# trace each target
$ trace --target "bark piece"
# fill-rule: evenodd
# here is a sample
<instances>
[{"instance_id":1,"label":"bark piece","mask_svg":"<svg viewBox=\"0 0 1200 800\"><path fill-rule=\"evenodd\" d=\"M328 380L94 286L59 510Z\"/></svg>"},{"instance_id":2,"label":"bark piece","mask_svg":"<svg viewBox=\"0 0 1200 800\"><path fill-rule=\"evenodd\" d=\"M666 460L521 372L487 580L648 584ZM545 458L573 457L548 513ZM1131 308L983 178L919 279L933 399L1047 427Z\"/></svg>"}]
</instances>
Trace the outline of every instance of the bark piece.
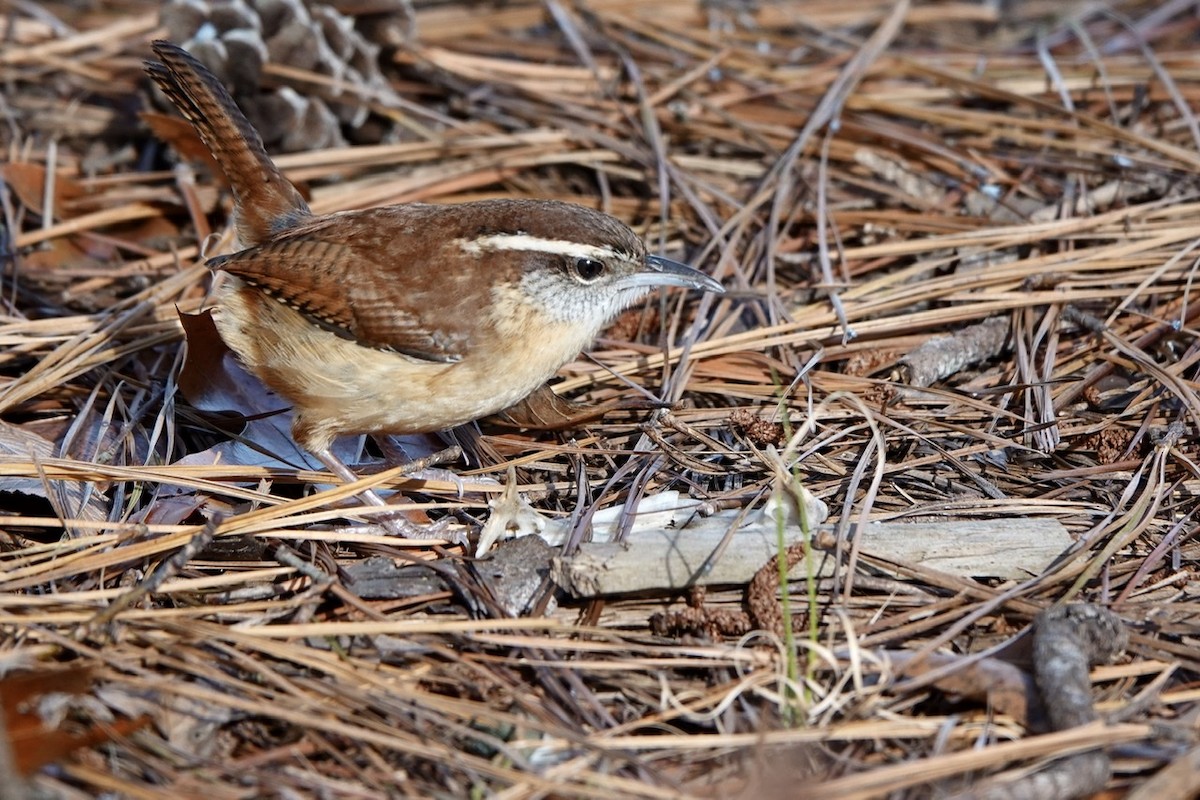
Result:
<instances>
[{"instance_id":1,"label":"bark piece","mask_svg":"<svg viewBox=\"0 0 1200 800\"><path fill-rule=\"evenodd\" d=\"M592 542L581 546L577 556L554 559L554 577L560 586L576 597L621 594L648 590L679 589L695 585L744 585L779 550L775 526L772 519L758 519L742 526L724 543L730 526L736 524L736 513L725 512L705 518L697 518L684 525L686 514L676 523L682 527L632 531L623 543ZM1070 535L1058 521L1049 519L1006 519L933 523L873 523L857 531L863 552L890 560L916 563L954 575L1014 579L1039 573L1073 543ZM791 522L784 531L784 548L799 542L802 535L799 525ZM816 574L823 577L833 573L833 562L827 554L819 551ZM807 574L803 559L789 573L794 580ZM817 533L831 528L818 526Z\"/></svg>"}]
</instances>

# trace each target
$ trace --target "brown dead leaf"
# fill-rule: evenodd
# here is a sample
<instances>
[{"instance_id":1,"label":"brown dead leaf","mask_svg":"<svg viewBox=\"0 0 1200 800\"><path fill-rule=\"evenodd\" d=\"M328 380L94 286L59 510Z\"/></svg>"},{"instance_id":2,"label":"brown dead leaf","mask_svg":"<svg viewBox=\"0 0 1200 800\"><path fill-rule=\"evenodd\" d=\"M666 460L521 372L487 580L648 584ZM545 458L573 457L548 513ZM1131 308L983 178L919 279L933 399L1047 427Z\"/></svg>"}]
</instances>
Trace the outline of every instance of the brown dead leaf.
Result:
<instances>
[{"instance_id":1,"label":"brown dead leaf","mask_svg":"<svg viewBox=\"0 0 1200 800\"><path fill-rule=\"evenodd\" d=\"M47 171L43 165L25 162L15 162L0 165L0 175L11 188L23 205L39 215L43 215L45 211L43 201L47 176ZM56 216L62 217L64 209L68 208L71 201L87 193L76 181L60 172L54 175L54 204Z\"/></svg>"},{"instance_id":2,"label":"brown dead leaf","mask_svg":"<svg viewBox=\"0 0 1200 800\"><path fill-rule=\"evenodd\" d=\"M93 679L93 667L86 665L74 667L14 675L0 680L0 697L3 703L7 734L18 773L27 777L44 765L59 761L77 749L99 744L130 733L151 721L145 716L129 719L119 719L97 724L47 720L42 712L49 705L59 705L73 695L85 696L89 693Z\"/></svg>"},{"instance_id":3,"label":"brown dead leaf","mask_svg":"<svg viewBox=\"0 0 1200 800\"><path fill-rule=\"evenodd\" d=\"M153 132L158 139L168 144L185 160L205 165L207 169L223 183L225 183L224 173L207 148L199 138L191 124L182 118L145 110L140 114L141 118Z\"/></svg>"},{"instance_id":4,"label":"brown dead leaf","mask_svg":"<svg viewBox=\"0 0 1200 800\"><path fill-rule=\"evenodd\" d=\"M987 702L988 706L999 713L1008 715L1019 723L1036 727L1043 724L1041 705L1032 676L1015 665L997 658L987 658L970 663L938 679L934 685L943 691L969 699ZM918 662L909 651L889 651L887 655L893 666L910 678L965 660L961 655L933 654Z\"/></svg>"},{"instance_id":5,"label":"brown dead leaf","mask_svg":"<svg viewBox=\"0 0 1200 800\"><path fill-rule=\"evenodd\" d=\"M107 518L107 503L103 494L92 485L69 481L44 481L37 477L3 476L0 480L0 492L36 497L50 501L49 489L57 490L55 499L63 504L62 511L71 517L91 521L99 521ZM57 456L57 448L54 443L37 434L0 419L0 463L38 463Z\"/></svg>"},{"instance_id":6,"label":"brown dead leaf","mask_svg":"<svg viewBox=\"0 0 1200 800\"><path fill-rule=\"evenodd\" d=\"M239 365L216 329L210 308L194 314L177 312L183 329L187 351L179 379L179 390L193 407L201 411L224 412L244 410L247 406L243 395L248 383L256 380Z\"/></svg>"},{"instance_id":7,"label":"brown dead leaf","mask_svg":"<svg viewBox=\"0 0 1200 800\"><path fill-rule=\"evenodd\" d=\"M608 413L617 410L640 410L663 407L662 404L643 398L629 398L596 405L592 405L571 400L558 395L547 385L543 385L523 400L490 418L499 423L525 429L544 430L558 430L576 427L598 420Z\"/></svg>"},{"instance_id":8,"label":"brown dead leaf","mask_svg":"<svg viewBox=\"0 0 1200 800\"><path fill-rule=\"evenodd\" d=\"M73 272L98 271L104 264L105 254L95 255L96 248L77 237L63 235L42 243L30 252L23 255L21 260L22 278L32 286L49 291L64 290L70 281L70 276L59 272L63 267L70 266ZM113 248L106 245L107 255L111 255Z\"/></svg>"}]
</instances>

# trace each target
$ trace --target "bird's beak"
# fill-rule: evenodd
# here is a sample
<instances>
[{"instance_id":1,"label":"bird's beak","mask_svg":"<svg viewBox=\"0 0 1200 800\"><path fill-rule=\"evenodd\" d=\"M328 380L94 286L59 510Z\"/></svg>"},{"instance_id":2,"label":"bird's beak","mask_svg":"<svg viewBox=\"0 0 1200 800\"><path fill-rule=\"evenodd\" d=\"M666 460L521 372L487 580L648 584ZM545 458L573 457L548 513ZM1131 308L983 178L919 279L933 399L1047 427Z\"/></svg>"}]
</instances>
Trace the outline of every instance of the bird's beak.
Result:
<instances>
[{"instance_id":1,"label":"bird's beak","mask_svg":"<svg viewBox=\"0 0 1200 800\"><path fill-rule=\"evenodd\" d=\"M668 285L680 286L718 293L723 293L724 289L721 284L709 276L691 267L661 256L648 255L645 260L646 269L621 280L624 287L652 287Z\"/></svg>"}]
</instances>

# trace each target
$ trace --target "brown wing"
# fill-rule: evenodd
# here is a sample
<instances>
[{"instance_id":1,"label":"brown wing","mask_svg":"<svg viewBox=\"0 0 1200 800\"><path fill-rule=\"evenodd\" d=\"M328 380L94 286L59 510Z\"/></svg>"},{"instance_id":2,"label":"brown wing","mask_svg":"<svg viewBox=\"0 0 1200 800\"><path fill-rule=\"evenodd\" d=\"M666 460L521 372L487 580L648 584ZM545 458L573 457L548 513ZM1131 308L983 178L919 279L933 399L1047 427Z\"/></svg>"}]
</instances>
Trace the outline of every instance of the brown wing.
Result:
<instances>
[{"instance_id":1,"label":"brown wing","mask_svg":"<svg viewBox=\"0 0 1200 800\"><path fill-rule=\"evenodd\" d=\"M392 350L430 361L450 363L463 359L471 345L471 322L479 317L479 295L471 296L469 281L463 275L442 274L444 242L431 242L421 228L397 224L393 212L378 210L317 218L262 245L208 261L210 268L229 272L295 308L336 333L371 347Z\"/></svg>"}]
</instances>

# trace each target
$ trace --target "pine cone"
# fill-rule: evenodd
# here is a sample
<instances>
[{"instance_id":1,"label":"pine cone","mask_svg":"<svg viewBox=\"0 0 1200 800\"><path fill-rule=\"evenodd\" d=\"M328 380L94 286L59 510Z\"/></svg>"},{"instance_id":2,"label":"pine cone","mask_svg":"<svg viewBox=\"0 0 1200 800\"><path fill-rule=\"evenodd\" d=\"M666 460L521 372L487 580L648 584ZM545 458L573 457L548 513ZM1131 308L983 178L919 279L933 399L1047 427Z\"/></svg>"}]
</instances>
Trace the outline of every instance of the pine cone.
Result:
<instances>
[{"instance_id":1,"label":"pine cone","mask_svg":"<svg viewBox=\"0 0 1200 800\"><path fill-rule=\"evenodd\" d=\"M370 42L355 28L355 18L313 0L167 0L161 11L161 23L167 28L169 38L187 49L221 79L270 149L286 152L344 145L348 141L379 142L382 126L363 126L371 115L370 101L390 98L392 91L379 69L379 46ZM330 79L327 86L304 85L269 89L262 87L263 67L268 63L314 72Z\"/></svg>"}]
</instances>

